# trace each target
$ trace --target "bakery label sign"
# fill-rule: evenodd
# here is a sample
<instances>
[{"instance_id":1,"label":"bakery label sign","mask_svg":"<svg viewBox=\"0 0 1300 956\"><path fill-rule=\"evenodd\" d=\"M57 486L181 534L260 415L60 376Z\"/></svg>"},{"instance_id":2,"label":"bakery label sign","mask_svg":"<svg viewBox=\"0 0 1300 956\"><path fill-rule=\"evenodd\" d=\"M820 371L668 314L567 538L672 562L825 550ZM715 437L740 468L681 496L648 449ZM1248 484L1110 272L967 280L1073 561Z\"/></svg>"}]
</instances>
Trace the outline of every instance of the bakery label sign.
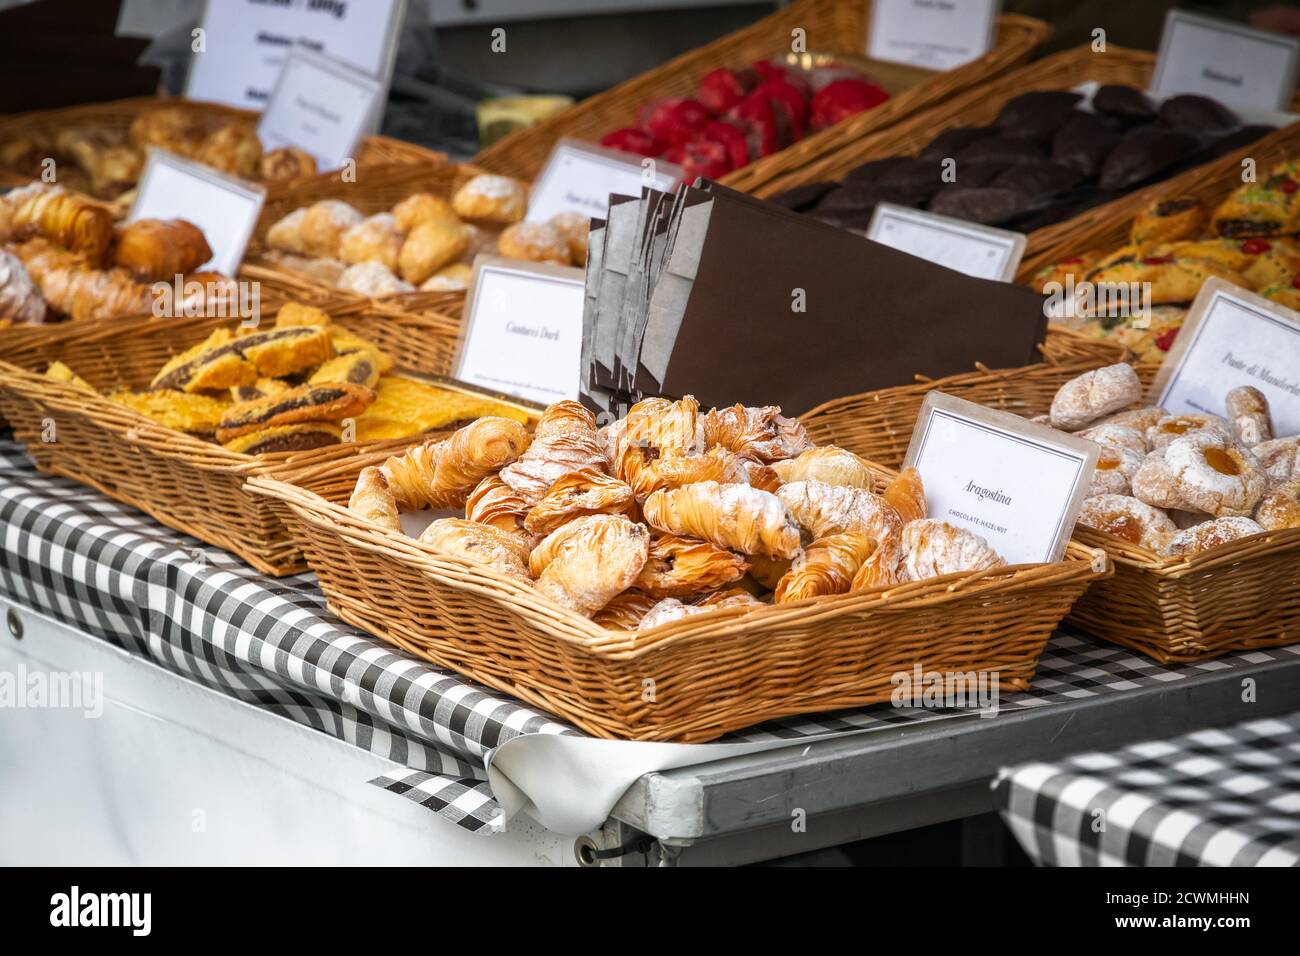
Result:
<instances>
[{"instance_id":1,"label":"bakery label sign","mask_svg":"<svg viewBox=\"0 0 1300 956\"><path fill-rule=\"evenodd\" d=\"M579 397L585 272L581 269L481 255L475 259L464 311L465 318L453 377L461 381L501 393L544 404Z\"/></svg>"},{"instance_id":2,"label":"bakery label sign","mask_svg":"<svg viewBox=\"0 0 1300 956\"><path fill-rule=\"evenodd\" d=\"M1167 14L1151 85L1152 93L1170 95L1188 93L1204 95L1234 106L1274 111L1287 109L1296 84L1300 53L1300 38L1251 28L1242 24L1171 9Z\"/></svg>"},{"instance_id":3,"label":"bakery label sign","mask_svg":"<svg viewBox=\"0 0 1300 956\"><path fill-rule=\"evenodd\" d=\"M1095 443L933 390L926 397L907 454L905 465L916 468L922 477L931 516L980 535L1010 564L1053 562L1062 558L1088 490L1100 448Z\"/></svg>"},{"instance_id":4,"label":"bakery label sign","mask_svg":"<svg viewBox=\"0 0 1300 956\"><path fill-rule=\"evenodd\" d=\"M187 97L259 111L266 107L289 54L298 49L325 55L377 79L383 92L387 90L392 76L401 26L405 15L406 0L207 0L186 86Z\"/></svg>"},{"instance_id":5,"label":"bakery label sign","mask_svg":"<svg viewBox=\"0 0 1300 956\"><path fill-rule=\"evenodd\" d=\"M383 86L378 80L343 63L317 54L296 51L289 53L258 127L258 136L266 150L285 146L298 147L313 156L320 170L338 169L349 157L355 157L357 145L368 129L375 127L377 111L382 109Z\"/></svg>"},{"instance_id":6,"label":"bakery label sign","mask_svg":"<svg viewBox=\"0 0 1300 956\"><path fill-rule=\"evenodd\" d=\"M994 43L1000 0L873 0L867 50L869 58L943 71L961 66L987 53Z\"/></svg>"},{"instance_id":7,"label":"bakery label sign","mask_svg":"<svg viewBox=\"0 0 1300 956\"><path fill-rule=\"evenodd\" d=\"M591 218L606 218L610 195L639 195L643 186L666 192L683 180L684 172L680 167L657 159L636 157L569 138L561 138L555 146L531 190L527 218L531 222L545 222L561 212L576 212Z\"/></svg>"},{"instance_id":8,"label":"bakery label sign","mask_svg":"<svg viewBox=\"0 0 1300 956\"><path fill-rule=\"evenodd\" d=\"M127 217L128 223L144 219L184 219L200 229L213 252L212 260L199 266L198 270L213 270L231 276L235 274L260 215L266 194L262 187L219 172L205 165L183 159L163 150L151 148L138 185L136 198Z\"/></svg>"},{"instance_id":9,"label":"bakery label sign","mask_svg":"<svg viewBox=\"0 0 1300 956\"><path fill-rule=\"evenodd\" d=\"M1024 234L977 224L925 211L883 202L877 204L866 234L866 238L973 277L1008 282L1014 278L1024 253L1027 239Z\"/></svg>"},{"instance_id":10,"label":"bakery label sign","mask_svg":"<svg viewBox=\"0 0 1300 956\"><path fill-rule=\"evenodd\" d=\"M1300 434L1300 313L1221 279L1213 278L1203 283L1179 334L1157 376L1151 392L1152 401L1174 414L1197 413L1225 416L1224 394L1238 386L1252 386L1262 392L1269 401L1275 435Z\"/></svg>"}]
</instances>

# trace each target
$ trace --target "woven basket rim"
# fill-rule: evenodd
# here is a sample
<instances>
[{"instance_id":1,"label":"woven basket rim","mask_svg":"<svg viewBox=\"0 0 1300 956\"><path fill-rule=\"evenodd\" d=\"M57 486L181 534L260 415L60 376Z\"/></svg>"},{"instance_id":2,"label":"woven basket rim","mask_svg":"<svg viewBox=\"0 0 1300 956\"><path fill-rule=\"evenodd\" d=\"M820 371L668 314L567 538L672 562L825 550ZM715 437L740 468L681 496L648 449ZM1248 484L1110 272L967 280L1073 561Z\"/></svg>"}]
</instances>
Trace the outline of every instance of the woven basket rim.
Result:
<instances>
[{"instance_id":1,"label":"woven basket rim","mask_svg":"<svg viewBox=\"0 0 1300 956\"><path fill-rule=\"evenodd\" d=\"M1231 541L1195 555L1168 557L1104 532L1084 526L1077 526L1075 534L1088 546L1105 550L1115 562L1161 577L1176 579L1212 570L1244 560L1254 560L1263 554L1270 555L1295 550L1300 559L1300 528L1280 529L1258 533Z\"/></svg>"},{"instance_id":2,"label":"woven basket rim","mask_svg":"<svg viewBox=\"0 0 1300 956\"><path fill-rule=\"evenodd\" d=\"M367 551L415 564L422 573L494 599L524 605L553 624L549 635L609 660L630 660L676 641L708 636L739 620L771 625L791 616L837 617L848 613L878 610L895 612L1018 587L1042 586L1056 580L1099 580L1114 572L1104 550L1071 541L1065 559L1056 563L1017 565L982 572L954 574L921 582L848 594L816 597L781 605L715 609L639 632L605 629L528 586L485 566L439 551L408 536L385 529L293 482L293 476L283 473L276 477L255 477L246 484L249 491L284 501L305 523L328 526ZM884 476L894 472L873 464Z\"/></svg>"}]
</instances>

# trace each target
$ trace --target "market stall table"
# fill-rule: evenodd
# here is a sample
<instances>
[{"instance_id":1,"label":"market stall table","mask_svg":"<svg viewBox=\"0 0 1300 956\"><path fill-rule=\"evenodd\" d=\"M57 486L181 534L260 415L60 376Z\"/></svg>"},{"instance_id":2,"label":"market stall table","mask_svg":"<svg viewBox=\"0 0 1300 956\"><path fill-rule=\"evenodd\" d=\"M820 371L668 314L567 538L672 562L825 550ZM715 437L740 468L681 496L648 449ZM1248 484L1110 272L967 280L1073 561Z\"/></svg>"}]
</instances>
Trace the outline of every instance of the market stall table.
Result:
<instances>
[{"instance_id":1,"label":"market stall table","mask_svg":"<svg viewBox=\"0 0 1300 956\"><path fill-rule=\"evenodd\" d=\"M117 721L70 720L51 708L6 714L14 732L0 735L0 800L45 835L43 841L5 841L0 851L30 861L56 840L63 860L400 860L571 863L580 858L617 863L747 862L991 811L988 784L999 766L1275 713L1300 696L1300 649L1286 647L1170 669L1075 634L1061 633L1049 644L1032 691L1002 697L997 715L884 706L773 722L704 746L596 741L545 715L343 626L328 614L310 576L275 581L92 490L36 472L18 445L2 441L0 594L22 639L0 641L0 670L98 671ZM197 811L207 820L240 819L219 841L180 839ZM143 814L117 814L161 786L167 792ZM1246 676L1269 690L1248 708L1239 697Z\"/></svg>"},{"instance_id":2,"label":"market stall table","mask_svg":"<svg viewBox=\"0 0 1300 956\"><path fill-rule=\"evenodd\" d=\"M1036 761L1009 768L997 779L994 796L1008 825L1028 855L1038 864L1072 866L1300 866L1300 715L1299 711L1188 733L1168 739L1148 739L1119 749L1081 753L1051 762ZM1293 706L1300 696L1263 679L1257 692L1270 695L1281 690Z\"/></svg>"}]
</instances>

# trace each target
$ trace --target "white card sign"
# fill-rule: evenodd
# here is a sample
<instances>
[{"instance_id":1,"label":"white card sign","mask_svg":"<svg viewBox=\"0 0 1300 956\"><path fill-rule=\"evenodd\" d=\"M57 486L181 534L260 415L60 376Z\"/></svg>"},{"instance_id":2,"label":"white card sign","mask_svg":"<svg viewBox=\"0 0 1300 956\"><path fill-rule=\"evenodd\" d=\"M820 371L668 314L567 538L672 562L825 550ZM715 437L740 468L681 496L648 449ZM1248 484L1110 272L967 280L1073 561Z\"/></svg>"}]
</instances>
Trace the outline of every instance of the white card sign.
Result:
<instances>
[{"instance_id":1,"label":"white card sign","mask_svg":"<svg viewBox=\"0 0 1300 956\"><path fill-rule=\"evenodd\" d=\"M1237 386L1254 386L1269 400L1276 435L1282 436L1300 434L1300 314L1217 277L1205 281L1152 387L1152 401L1175 414L1187 413L1226 414L1225 395Z\"/></svg>"},{"instance_id":2,"label":"white card sign","mask_svg":"<svg viewBox=\"0 0 1300 956\"><path fill-rule=\"evenodd\" d=\"M482 255L476 258L464 312L464 327L453 377L468 383L543 404L579 397L585 272L580 269Z\"/></svg>"},{"instance_id":3,"label":"white card sign","mask_svg":"<svg viewBox=\"0 0 1300 956\"><path fill-rule=\"evenodd\" d=\"M200 229L213 252L213 259L199 267L231 275L235 273L259 217L266 194L264 188L221 173L207 166L186 160L160 149L151 149L138 185L137 196L127 218L130 223L144 218L188 220Z\"/></svg>"},{"instance_id":4,"label":"white card sign","mask_svg":"<svg viewBox=\"0 0 1300 956\"><path fill-rule=\"evenodd\" d=\"M1000 0L875 0L872 4L867 55L873 59L902 63L935 70L950 70L983 56L994 44Z\"/></svg>"},{"instance_id":5,"label":"white card sign","mask_svg":"<svg viewBox=\"0 0 1300 956\"><path fill-rule=\"evenodd\" d=\"M562 138L557 143L531 189L527 221L546 221L558 213L571 211L595 218L606 218L609 195L640 195L641 187L646 186L662 191L671 191L682 179L685 171L673 164L600 147L569 138Z\"/></svg>"},{"instance_id":6,"label":"white card sign","mask_svg":"<svg viewBox=\"0 0 1300 956\"><path fill-rule=\"evenodd\" d=\"M185 94L191 98L218 102L259 111L266 106L289 53L297 48L323 54L379 79L385 91L391 79L406 0L207 0L202 21L202 49L194 52Z\"/></svg>"},{"instance_id":7,"label":"white card sign","mask_svg":"<svg viewBox=\"0 0 1300 956\"><path fill-rule=\"evenodd\" d=\"M1300 62L1300 38L1252 28L1240 24L1174 9L1167 13L1151 87L1156 94L1194 93L1211 97L1231 105L1267 110L1286 110L1297 80L1297 67Z\"/></svg>"},{"instance_id":8,"label":"white card sign","mask_svg":"<svg viewBox=\"0 0 1300 956\"><path fill-rule=\"evenodd\" d=\"M1052 562L1061 559L1084 501L1100 448L1094 443L933 390L926 397L908 450L906 464L920 471L931 517L979 534L1010 564Z\"/></svg>"},{"instance_id":9,"label":"white card sign","mask_svg":"<svg viewBox=\"0 0 1300 956\"><path fill-rule=\"evenodd\" d=\"M357 143L374 124L383 94L383 86L378 80L343 63L320 55L295 50L289 54L258 126L259 138L267 150L283 146L295 146L311 154L322 171L340 168L346 159L355 157Z\"/></svg>"},{"instance_id":10,"label":"white card sign","mask_svg":"<svg viewBox=\"0 0 1300 956\"><path fill-rule=\"evenodd\" d=\"M877 203L866 234L867 238L973 277L1010 282L1014 278L1026 246L1026 235L889 203Z\"/></svg>"}]
</instances>

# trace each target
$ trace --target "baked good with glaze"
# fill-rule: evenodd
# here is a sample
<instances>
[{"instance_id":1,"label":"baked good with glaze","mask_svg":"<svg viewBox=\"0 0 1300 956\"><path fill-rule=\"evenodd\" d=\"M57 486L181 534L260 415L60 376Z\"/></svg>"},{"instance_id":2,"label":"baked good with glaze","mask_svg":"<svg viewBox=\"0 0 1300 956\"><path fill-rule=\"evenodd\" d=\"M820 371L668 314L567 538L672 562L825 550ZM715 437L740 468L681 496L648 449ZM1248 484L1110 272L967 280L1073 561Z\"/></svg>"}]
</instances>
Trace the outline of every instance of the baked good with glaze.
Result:
<instances>
[{"instance_id":1,"label":"baked good with glaze","mask_svg":"<svg viewBox=\"0 0 1300 956\"><path fill-rule=\"evenodd\" d=\"M1179 530L1172 519L1164 512L1133 497L1121 494L1103 494L1087 498L1083 504L1078 524L1119 538L1152 551L1160 552Z\"/></svg>"},{"instance_id":2,"label":"baked good with glaze","mask_svg":"<svg viewBox=\"0 0 1300 956\"><path fill-rule=\"evenodd\" d=\"M1054 397L1050 411L1052 426L1067 431L1076 431L1106 416L1122 410L1138 402L1142 396L1142 385L1133 368L1126 364L1117 364L1088 372L1064 384Z\"/></svg>"},{"instance_id":3,"label":"baked good with glaze","mask_svg":"<svg viewBox=\"0 0 1300 956\"><path fill-rule=\"evenodd\" d=\"M1249 517L1228 516L1218 518L1179 532L1168 543L1162 552L1165 557L1191 557L1214 549L1228 543L1263 532L1263 528Z\"/></svg>"}]
</instances>

